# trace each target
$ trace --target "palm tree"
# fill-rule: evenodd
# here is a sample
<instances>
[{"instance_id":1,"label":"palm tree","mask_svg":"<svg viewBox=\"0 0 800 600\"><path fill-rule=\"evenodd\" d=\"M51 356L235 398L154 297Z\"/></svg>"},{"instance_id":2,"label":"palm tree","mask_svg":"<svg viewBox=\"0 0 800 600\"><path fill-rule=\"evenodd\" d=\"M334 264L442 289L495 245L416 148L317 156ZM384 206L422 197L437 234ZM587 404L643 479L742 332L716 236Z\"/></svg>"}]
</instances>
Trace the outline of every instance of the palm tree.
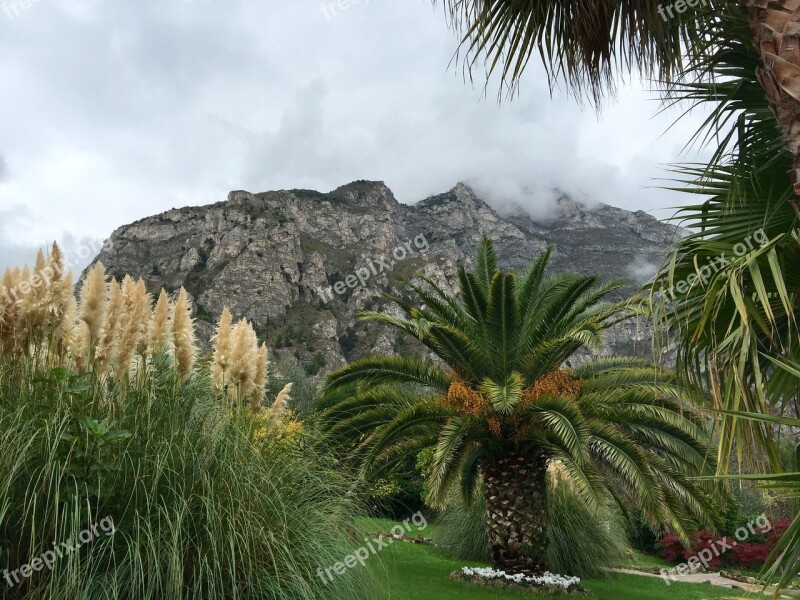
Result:
<instances>
[{"instance_id":1,"label":"palm tree","mask_svg":"<svg viewBox=\"0 0 800 600\"><path fill-rule=\"evenodd\" d=\"M550 249L533 262L524 277L500 270L493 244L485 237L478 248L475 272L458 269L458 296L450 295L431 278L422 276L420 284L407 284L420 303L416 307L399 298L388 297L401 312L365 312L359 318L391 325L416 338L439 359L435 362L418 358L377 356L361 359L328 376L326 386L327 404L318 421L329 440L356 439L365 473L378 474L425 448L433 448L428 500L432 506L442 506L449 491L458 484L466 502L482 491L486 504L486 518L493 564L509 572L539 574L545 570L546 486L548 468L560 470L587 505L595 508L615 499L624 510L634 497L654 529L666 526L687 541L693 525L713 526L715 513L707 485L690 481L690 476L712 473L714 466L707 458L709 440L701 420L687 406L699 400L697 390L684 386L672 375L636 359L614 358L592 361L570 369L563 366L580 348L598 349L608 328L632 315L626 304L602 301L620 282L597 284L597 278L568 274L547 275Z\"/></svg>"},{"instance_id":2,"label":"palm tree","mask_svg":"<svg viewBox=\"0 0 800 600\"><path fill-rule=\"evenodd\" d=\"M737 14L746 18L752 44L757 51L758 61L754 68L760 87L781 131L784 146L791 158L790 178L796 194L800 195L800 54L800 0L694 0L695 8L683 0L680 12L674 0L442 0L453 28L464 33L460 47L466 50L465 67L471 76L483 56L487 77L499 70L503 84L513 93L534 52L538 53L548 73L552 87L559 79L566 81L578 96L587 91L598 102L605 91L614 91L616 75L635 72L664 81L672 79L681 72L682 61L686 56L695 57L708 49L707 40L700 33L709 23L723 22L733 6Z\"/></svg>"},{"instance_id":3,"label":"palm tree","mask_svg":"<svg viewBox=\"0 0 800 600\"><path fill-rule=\"evenodd\" d=\"M759 53L749 42L749 23L734 6L724 13L724 21L711 24L702 34L715 46L685 65L684 83L675 84L668 90L667 101L709 105L714 108L698 138L718 139L718 146L709 165L676 165L678 190L705 197L704 201L683 207L677 216L694 231L677 245L652 287L656 316L663 332L678 341L678 369L699 384L709 385L717 408L765 414L782 410L800 418L799 383L764 357L781 357L790 362L800 362L800 341L797 331L800 303L800 219L793 206L794 188L785 173L792 168L791 156L784 151L780 133L756 75ZM719 457L738 455L750 459L751 467L767 458L774 468L779 468L770 428L763 422L736 418L719 411ZM719 468L727 468L729 461L719 460Z\"/></svg>"}]
</instances>

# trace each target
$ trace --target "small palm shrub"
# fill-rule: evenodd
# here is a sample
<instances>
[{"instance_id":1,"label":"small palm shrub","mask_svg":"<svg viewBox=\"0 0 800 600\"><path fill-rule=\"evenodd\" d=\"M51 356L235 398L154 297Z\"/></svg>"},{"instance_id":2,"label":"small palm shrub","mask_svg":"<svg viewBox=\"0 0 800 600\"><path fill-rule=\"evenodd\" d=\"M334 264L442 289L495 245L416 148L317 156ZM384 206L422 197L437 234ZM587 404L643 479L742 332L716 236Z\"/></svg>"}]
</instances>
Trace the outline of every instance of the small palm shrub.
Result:
<instances>
[{"instance_id":1,"label":"small palm shrub","mask_svg":"<svg viewBox=\"0 0 800 600\"><path fill-rule=\"evenodd\" d=\"M302 431L287 409L290 386L285 387L271 407L263 406L267 354L246 324L234 324L227 313L218 325L213 357L197 358L188 296L182 290L173 301L162 293L155 306L141 283L108 281L100 266L93 268L82 287L80 304L72 298L69 277L51 277L42 285L33 285L30 270L7 271L3 281L15 287L0 290L0 589L2 598L73 600L158 598L165 600L195 598L339 599L381 597L375 581L365 568L325 585L318 579L317 568L332 565L353 550L351 515L361 509L350 482L319 459L304 444ZM35 273L61 266L57 249L47 261L40 256ZM41 556L48 557L48 567L26 572L23 565L34 565Z\"/></svg>"},{"instance_id":2,"label":"small palm shrub","mask_svg":"<svg viewBox=\"0 0 800 600\"><path fill-rule=\"evenodd\" d=\"M622 564L625 558L625 550L628 546L624 518L611 506L596 513L589 509L564 481L548 486L548 510L547 551L548 563L555 572L568 573L583 578L596 578L606 575L605 569ZM485 519L485 504L479 497L469 506L465 505L458 495L454 495L452 503L442 514L438 523L441 529L439 540L444 547L461 559L479 561L489 561L490 554Z\"/></svg>"}]
</instances>

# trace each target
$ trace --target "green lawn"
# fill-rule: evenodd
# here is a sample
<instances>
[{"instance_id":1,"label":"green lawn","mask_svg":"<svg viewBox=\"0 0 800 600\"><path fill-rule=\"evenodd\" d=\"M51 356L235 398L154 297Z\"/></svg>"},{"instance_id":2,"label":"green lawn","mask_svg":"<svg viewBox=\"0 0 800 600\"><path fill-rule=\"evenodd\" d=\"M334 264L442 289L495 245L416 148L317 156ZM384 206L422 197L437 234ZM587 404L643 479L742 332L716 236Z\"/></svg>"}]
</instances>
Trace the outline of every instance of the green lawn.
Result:
<instances>
[{"instance_id":1,"label":"green lawn","mask_svg":"<svg viewBox=\"0 0 800 600\"><path fill-rule=\"evenodd\" d=\"M401 542L395 542L380 553L380 563L371 565L387 583L391 600L495 600L529 598L558 598L563 600L564 596L534 596L529 593L487 588L450 579L450 574L464 566L480 566L454 559L435 547ZM603 580L591 580L582 582L592 592L583 598L594 600L708 600L736 597L733 591L708 585L680 584L667 585L659 578L630 575L615 575ZM358 519L359 526L368 532L387 531L396 523L378 519ZM428 537L435 537L435 527L430 526L420 533Z\"/></svg>"},{"instance_id":2,"label":"green lawn","mask_svg":"<svg viewBox=\"0 0 800 600\"><path fill-rule=\"evenodd\" d=\"M661 558L639 552L633 552L633 554L628 561L627 561L619 567L628 568L666 568L668 569L674 566Z\"/></svg>"}]
</instances>

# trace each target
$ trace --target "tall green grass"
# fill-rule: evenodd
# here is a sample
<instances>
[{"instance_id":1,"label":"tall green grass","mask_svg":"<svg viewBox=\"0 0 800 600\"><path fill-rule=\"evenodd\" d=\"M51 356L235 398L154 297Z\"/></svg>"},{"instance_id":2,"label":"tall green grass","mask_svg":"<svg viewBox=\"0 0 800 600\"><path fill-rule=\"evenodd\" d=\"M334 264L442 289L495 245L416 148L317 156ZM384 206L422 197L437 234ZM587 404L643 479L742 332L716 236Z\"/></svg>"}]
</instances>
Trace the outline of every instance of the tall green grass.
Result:
<instances>
[{"instance_id":1,"label":"tall green grass","mask_svg":"<svg viewBox=\"0 0 800 600\"><path fill-rule=\"evenodd\" d=\"M165 355L123 386L91 373L80 376L28 360L7 361L0 356L0 597L63 600L116 599L337 599L380 598L381 590L368 569L356 569L326 585L316 576L317 567L327 568L351 552L356 540L351 517L361 509L352 484L309 451L279 438L258 441L249 413L225 411L206 377L196 376L184 383L177 381ZM105 518L113 519L115 534L101 535L75 552L56 559L51 570L43 569L12 588L2 579L2 569L12 571Z\"/></svg>"},{"instance_id":2,"label":"tall green grass","mask_svg":"<svg viewBox=\"0 0 800 600\"><path fill-rule=\"evenodd\" d=\"M624 519L617 513L609 509L595 514L562 482L555 486L551 483L548 492L547 558L551 571L561 574L589 578L606 576L605 568L621 565L625 559L625 551L628 546ZM469 508L459 499L454 499L449 508L444 511L438 522L441 532L439 537L440 545L458 558L474 561L489 561L489 547L486 529L485 505L482 499L476 499Z\"/></svg>"}]
</instances>

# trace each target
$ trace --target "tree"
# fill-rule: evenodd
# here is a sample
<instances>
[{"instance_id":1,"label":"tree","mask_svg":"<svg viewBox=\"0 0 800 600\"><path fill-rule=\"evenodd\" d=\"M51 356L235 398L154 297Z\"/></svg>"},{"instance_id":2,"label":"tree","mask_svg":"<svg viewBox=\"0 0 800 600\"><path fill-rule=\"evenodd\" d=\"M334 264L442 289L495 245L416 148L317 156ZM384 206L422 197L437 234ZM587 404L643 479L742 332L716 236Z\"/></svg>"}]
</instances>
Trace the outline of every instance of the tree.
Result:
<instances>
[{"instance_id":1,"label":"tree","mask_svg":"<svg viewBox=\"0 0 800 600\"><path fill-rule=\"evenodd\" d=\"M378 475L414 453L433 447L427 502L440 507L452 487L459 484L466 502L483 493L493 564L509 572L539 574L545 570L547 469L561 469L587 506L597 507L614 498L624 510L634 497L654 529L666 526L686 540L695 524L713 525L715 513L707 485L691 481L689 477L714 472L707 455L709 440L701 420L687 406L700 400L698 390L683 385L671 374L636 359L616 358L591 361L570 369L563 366L580 348L598 349L608 328L632 315L627 304L603 301L621 282L597 283L597 278L568 274L547 275L550 250L538 257L523 277L498 269L498 257L490 241L484 238L479 246L475 272L458 269L458 296L449 295L429 276L407 285L418 301L417 306L389 296L400 312L365 312L359 318L391 325L420 340L440 361L408 357L372 356L353 363L328 376L319 424L329 440L356 439L365 474Z\"/></svg>"},{"instance_id":2,"label":"tree","mask_svg":"<svg viewBox=\"0 0 800 600\"><path fill-rule=\"evenodd\" d=\"M710 105L714 109L697 137L717 141L717 149L708 165L676 165L677 189L705 199L683 207L677 216L694 231L679 243L651 287L656 318L667 341L678 341L678 369L696 383L709 386L717 409L763 413L789 411L800 417L798 401L799 382L773 364L771 357L800 363L800 338L797 334L797 315L800 311L800 222L793 206L794 188L785 174L791 167L791 156L783 148L780 132L755 73L760 54L749 42L749 23L736 7L729 7L721 19L702 31L709 47L685 65L682 80L668 90L667 101ZM779 468L770 427L762 422L736 418L719 411L719 457L738 456L753 467L762 467L767 458L775 470ZM719 460L720 469L726 469L730 461Z\"/></svg>"}]
</instances>

